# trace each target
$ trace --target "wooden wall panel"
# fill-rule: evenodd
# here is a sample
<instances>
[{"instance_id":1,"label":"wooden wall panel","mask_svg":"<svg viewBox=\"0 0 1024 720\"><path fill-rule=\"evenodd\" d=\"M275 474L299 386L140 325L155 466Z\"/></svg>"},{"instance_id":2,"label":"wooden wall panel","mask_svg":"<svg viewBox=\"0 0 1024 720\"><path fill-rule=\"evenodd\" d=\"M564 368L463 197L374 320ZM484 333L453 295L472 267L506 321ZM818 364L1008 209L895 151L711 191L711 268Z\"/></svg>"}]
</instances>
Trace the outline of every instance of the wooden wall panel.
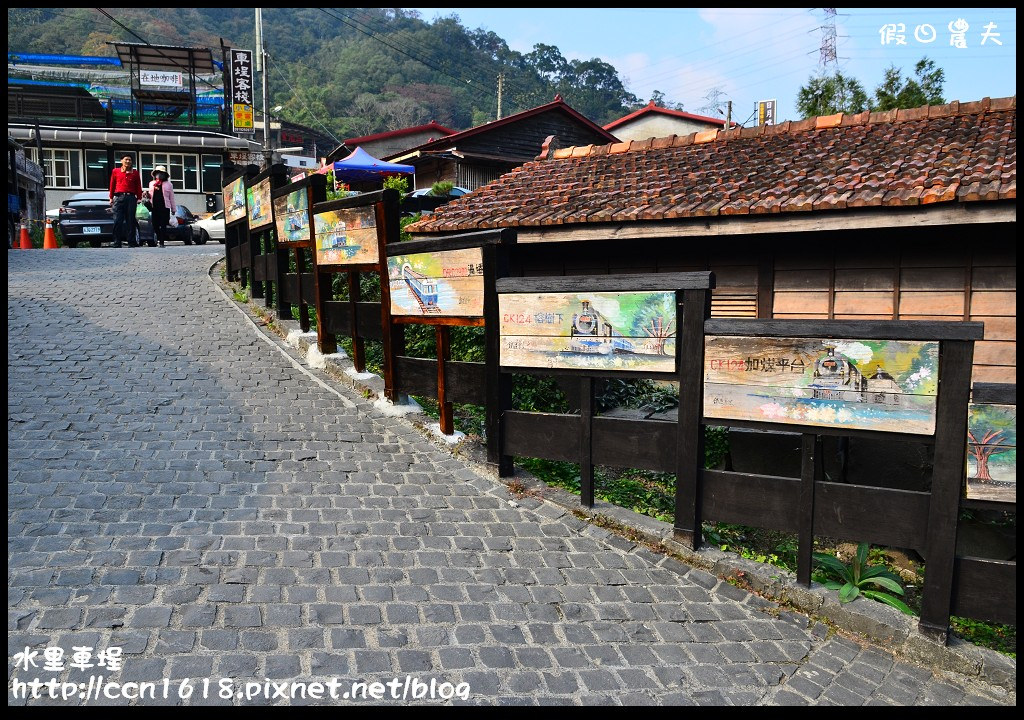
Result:
<instances>
[{"instance_id":1,"label":"wooden wall panel","mask_svg":"<svg viewBox=\"0 0 1024 720\"><path fill-rule=\"evenodd\" d=\"M979 383L1003 383L1016 384L1016 371L1015 366L985 366L975 365L973 369L972 378L972 382Z\"/></svg>"},{"instance_id":2,"label":"wooden wall panel","mask_svg":"<svg viewBox=\"0 0 1024 720\"><path fill-rule=\"evenodd\" d=\"M982 267L974 266L972 277L972 289L976 291L993 290L1016 290L1016 267Z\"/></svg>"},{"instance_id":3,"label":"wooden wall panel","mask_svg":"<svg viewBox=\"0 0 1024 720\"><path fill-rule=\"evenodd\" d=\"M850 315L882 315L891 320L894 309L893 294L891 290L887 292L853 291L836 291L835 296L834 312L837 316L841 314Z\"/></svg>"},{"instance_id":4,"label":"wooden wall panel","mask_svg":"<svg viewBox=\"0 0 1024 720\"><path fill-rule=\"evenodd\" d=\"M975 365L1016 365L1016 343L1008 341L981 341L975 343L974 361Z\"/></svg>"},{"instance_id":5,"label":"wooden wall panel","mask_svg":"<svg viewBox=\"0 0 1024 720\"><path fill-rule=\"evenodd\" d=\"M780 292L776 290L773 312L775 317L797 313L807 315L823 314L827 319L829 307L829 295L827 291L811 292Z\"/></svg>"},{"instance_id":6,"label":"wooden wall panel","mask_svg":"<svg viewBox=\"0 0 1024 720\"><path fill-rule=\"evenodd\" d=\"M756 293L757 283L757 267L751 265L733 266L711 265L710 270L715 273L716 283L716 290L737 289Z\"/></svg>"},{"instance_id":7,"label":"wooden wall panel","mask_svg":"<svg viewBox=\"0 0 1024 720\"><path fill-rule=\"evenodd\" d=\"M786 291L828 290L830 274L827 270L776 270L774 277L775 288L776 292Z\"/></svg>"},{"instance_id":8,"label":"wooden wall panel","mask_svg":"<svg viewBox=\"0 0 1024 720\"><path fill-rule=\"evenodd\" d=\"M890 292L894 289L895 273L892 268L884 269L837 269L835 273L835 290L840 291L886 291Z\"/></svg>"},{"instance_id":9,"label":"wooden wall panel","mask_svg":"<svg viewBox=\"0 0 1024 720\"><path fill-rule=\"evenodd\" d=\"M1016 340L1016 317L1002 317L986 316L980 315L976 316L972 315L970 319L973 321L982 321L985 325L985 340Z\"/></svg>"},{"instance_id":10,"label":"wooden wall panel","mask_svg":"<svg viewBox=\"0 0 1024 720\"><path fill-rule=\"evenodd\" d=\"M972 293L971 315L986 315L1012 317L1016 317L1016 291L981 291Z\"/></svg>"},{"instance_id":11,"label":"wooden wall panel","mask_svg":"<svg viewBox=\"0 0 1024 720\"><path fill-rule=\"evenodd\" d=\"M944 316L962 320L964 316L965 299L963 290L959 292L929 292L925 291L917 292L900 292L900 314L901 318L907 315L921 315Z\"/></svg>"},{"instance_id":12,"label":"wooden wall panel","mask_svg":"<svg viewBox=\"0 0 1024 720\"><path fill-rule=\"evenodd\" d=\"M900 289L906 291L910 290L917 291L962 291L965 286L966 268L959 267L957 268L904 268L901 273L900 284Z\"/></svg>"}]
</instances>

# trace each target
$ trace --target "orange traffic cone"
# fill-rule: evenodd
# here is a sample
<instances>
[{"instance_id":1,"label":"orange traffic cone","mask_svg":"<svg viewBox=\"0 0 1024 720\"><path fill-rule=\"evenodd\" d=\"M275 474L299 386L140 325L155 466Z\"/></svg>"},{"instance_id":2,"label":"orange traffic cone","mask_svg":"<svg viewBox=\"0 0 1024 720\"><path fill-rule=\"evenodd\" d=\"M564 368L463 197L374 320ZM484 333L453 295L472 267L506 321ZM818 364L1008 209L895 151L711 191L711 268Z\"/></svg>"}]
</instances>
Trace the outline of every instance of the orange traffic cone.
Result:
<instances>
[{"instance_id":1,"label":"orange traffic cone","mask_svg":"<svg viewBox=\"0 0 1024 720\"><path fill-rule=\"evenodd\" d=\"M32 249L32 244L27 224L22 224L20 238L20 249Z\"/></svg>"},{"instance_id":2,"label":"orange traffic cone","mask_svg":"<svg viewBox=\"0 0 1024 720\"><path fill-rule=\"evenodd\" d=\"M52 227L52 221L47 218L45 222L45 227L43 245L43 249L57 249L58 247L54 231Z\"/></svg>"}]
</instances>

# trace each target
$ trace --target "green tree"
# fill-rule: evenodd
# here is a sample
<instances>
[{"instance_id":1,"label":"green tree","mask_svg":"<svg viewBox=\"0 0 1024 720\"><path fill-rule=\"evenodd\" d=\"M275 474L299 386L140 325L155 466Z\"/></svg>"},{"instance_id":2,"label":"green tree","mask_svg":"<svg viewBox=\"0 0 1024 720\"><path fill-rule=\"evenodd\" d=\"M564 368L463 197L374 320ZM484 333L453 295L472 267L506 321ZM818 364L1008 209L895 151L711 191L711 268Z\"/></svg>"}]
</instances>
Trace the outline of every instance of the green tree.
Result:
<instances>
[{"instance_id":1,"label":"green tree","mask_svg":"<svg viewBox=\"0 0 1024 720\"><path fill-rule=\"evenodd\" d=\"M868 97L862 84L857 79L838 73L828 76L822 75L811 78L806 86L801 87L798 95L797 108L804 118L840 113L857 113L869 109Z\"/></svg>"},{"instance_id":2,"label":"green tree","mask_svg":"<svg viewBox=\"0 0 1024 720\"><path fill-rule=\"evenodd\" d=\"M874 92L876 101L874 109L881 111L899 108L906 109L929 105L943 104L944 69L936 68L934 61L924 57L915 66L915 79L902 77L902 70L892 65L886 70L882 83L877 86Z\"/></svg>"}]
</instances>

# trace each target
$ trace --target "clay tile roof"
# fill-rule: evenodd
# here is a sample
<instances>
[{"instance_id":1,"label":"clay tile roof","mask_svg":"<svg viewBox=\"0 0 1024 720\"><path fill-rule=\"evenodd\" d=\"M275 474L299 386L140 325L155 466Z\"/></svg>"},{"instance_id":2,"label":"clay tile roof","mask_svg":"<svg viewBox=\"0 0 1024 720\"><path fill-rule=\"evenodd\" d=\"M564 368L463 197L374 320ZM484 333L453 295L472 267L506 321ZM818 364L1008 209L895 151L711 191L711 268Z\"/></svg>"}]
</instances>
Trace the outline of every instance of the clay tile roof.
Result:
<instances>
[{"instance_id":1,"label":"clay tile roof","mask_svg":"<svg viewBox=\"0 0 1024 720\"><path fill-rule=\"evenodd\" d=\"M407 229L415 233L457 232L486 227L528 227L607 222L658 221L701 217L809 212L821 213L872 207L914 207L922 205L1016 200L1016 103L1013 97L891 111L827 116L757 128L705 132L625 143L559 149L552 159L533 161L450 203Z\"/></svg>"}]
</instances>

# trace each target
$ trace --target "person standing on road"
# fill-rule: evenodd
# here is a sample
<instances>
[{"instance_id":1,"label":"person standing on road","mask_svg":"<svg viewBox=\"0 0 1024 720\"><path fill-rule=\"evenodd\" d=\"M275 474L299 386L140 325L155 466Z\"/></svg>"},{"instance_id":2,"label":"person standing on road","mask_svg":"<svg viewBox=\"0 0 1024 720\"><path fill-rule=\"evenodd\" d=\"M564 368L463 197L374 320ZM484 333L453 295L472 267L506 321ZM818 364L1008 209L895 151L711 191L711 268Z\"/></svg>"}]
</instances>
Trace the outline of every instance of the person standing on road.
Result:
<instances>
[{"instance_id":1,"label":"person standing on road","mask_svg":"<svg viewBox=\"0 0 1024 720\"><path fill-rule=\"evenodd\" d=\"M133 166L133 159L129 156L124 156L121 161L121 167L114 169L111 176L109 189L110 203L113 209L114 221L113 233L114 237L113 247L120 247L123 240L127 240L127 244L131 247L137 247L136 236L137 225L135 215L137 204L142 198L142 189L140 173Z\"/></svg>"},{"instance_id":2,"label":"person standing on road","mask_svg":"<svg viewBox=\"0 0 1024 720\"><path fill-rule=\"evenodd\" d=\"M166 229L172 214L176 213L176 205L173 187L165 166L159 165L153 169L153 180L149 183L148 194L152 203L152 220L154 233L159 241L160 248L165 246Z\"/></svg>"}]
</instances>

